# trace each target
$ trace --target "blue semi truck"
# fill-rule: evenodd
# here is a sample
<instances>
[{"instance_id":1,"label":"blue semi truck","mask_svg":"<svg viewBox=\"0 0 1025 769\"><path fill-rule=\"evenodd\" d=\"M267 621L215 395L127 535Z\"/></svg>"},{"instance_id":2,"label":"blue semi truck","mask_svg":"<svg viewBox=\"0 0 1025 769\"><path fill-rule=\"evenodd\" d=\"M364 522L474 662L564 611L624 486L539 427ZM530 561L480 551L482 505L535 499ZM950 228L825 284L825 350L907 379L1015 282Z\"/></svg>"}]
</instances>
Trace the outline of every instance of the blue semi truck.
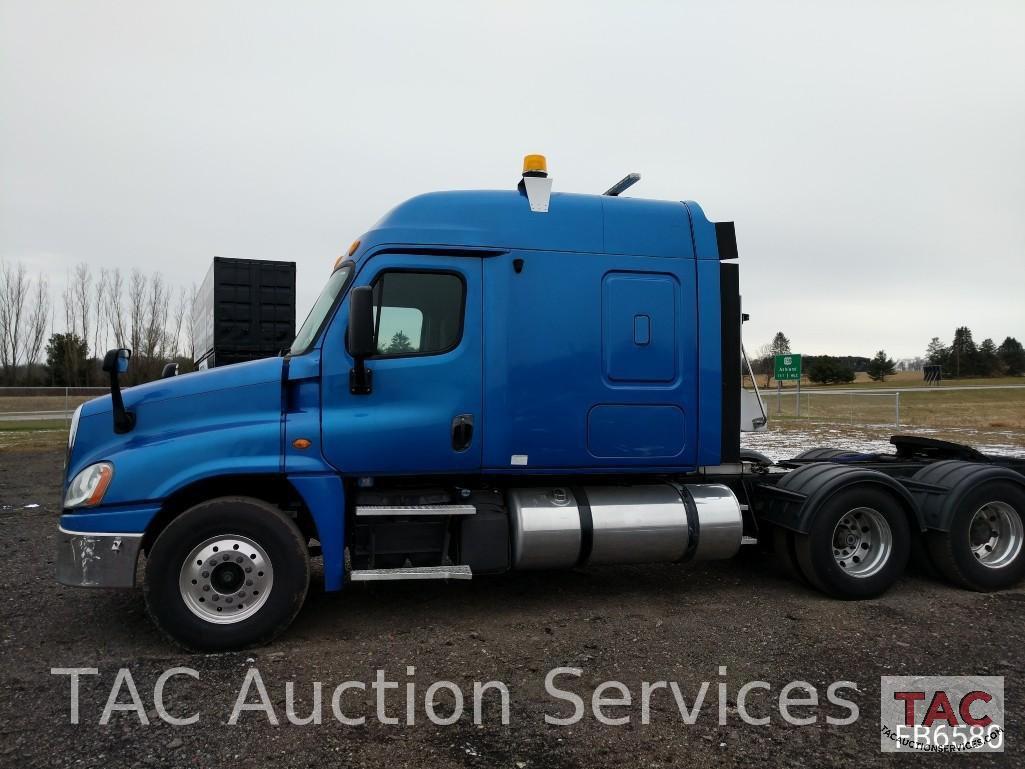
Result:
<instances>
[{"instance_id":1,"label":"blue semi truck","mask_svg":"<svg viewBox=\"0 0 1025 769\"><path fill-rule=\"evenodd\" d=\"M213 650L264 644L287 627L304 604L313 558L322 557L324 589L332 592L358 581L457 579L521 569L566 569L598 564L730 559L745 545L771 550L805 583L839 599L877 597L901 575L911 556L958 586L987 591L1012 585L1025 575L1025 460L984 455L969 447L914 437L894 437L894 453L865 455L819 448L778 464L740 447L741 431L765 426L758 395L744 389L737 248L732 222L711 223L697 204L621 197L631 177L602 195L553 193L542 156L527 156L522 179L512 190L430 192L393 209L339 258L287 354L120 388L131 352L112 349L104 360L112 392L76 410L69 437L57 553L58 580L66 585L129 588L141 580L149 613L163 632L187 648Z\"/></svg>"}]
</instances>

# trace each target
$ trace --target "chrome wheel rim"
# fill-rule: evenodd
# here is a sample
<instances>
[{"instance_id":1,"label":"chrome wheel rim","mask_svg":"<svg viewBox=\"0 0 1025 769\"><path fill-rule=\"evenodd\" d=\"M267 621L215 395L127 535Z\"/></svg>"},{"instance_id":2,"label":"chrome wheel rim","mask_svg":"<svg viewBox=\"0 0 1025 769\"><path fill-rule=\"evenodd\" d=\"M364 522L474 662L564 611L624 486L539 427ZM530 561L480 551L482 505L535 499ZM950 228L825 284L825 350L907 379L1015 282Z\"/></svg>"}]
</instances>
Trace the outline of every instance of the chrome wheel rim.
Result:
<instances>
[{"instance_id":1,"label":"chrome wheel rim","mask_svg":"<svg viewBox=\"0 0 1025 769\"><path fill-rule=\"evenodd\" d=\"M858 578L867 578L876 574L884 568L889 559L893 549L893 537L891 529L884 516L874 508L860 507L851 510L842 516L834 528L832 539L833 555L838 566L848 575Z\"/></svg>"},{"instance_id":2,"label":"chrome wheel rim","mask_svg":"<svg viewBox=\"0 0 1025 769\"><path fill-rule=\"evenodd\" d=\"M975 512L969 526L970 549L977 561L987 568L996 569L1004 567L1016 559L1021 551L1025 534L1021 517L1012 506L1004 502L994 501L984 505Z\"/></svg>"},{"instance_id":3,"label":"chrome wheel rim","mask_svg":"<svg viewBox=\"0 0 1025 769\"><path fill-rule=\"evenodd\" d=\"M221 535L206 540L195 547L184 561L180 571L179 586L182 599L191 612L202 620L215 624L233 624L246 619L256 613L266 602L273 586L273 569L266 551L255 541L241 535Z\"/></svg>"}]
</instances>

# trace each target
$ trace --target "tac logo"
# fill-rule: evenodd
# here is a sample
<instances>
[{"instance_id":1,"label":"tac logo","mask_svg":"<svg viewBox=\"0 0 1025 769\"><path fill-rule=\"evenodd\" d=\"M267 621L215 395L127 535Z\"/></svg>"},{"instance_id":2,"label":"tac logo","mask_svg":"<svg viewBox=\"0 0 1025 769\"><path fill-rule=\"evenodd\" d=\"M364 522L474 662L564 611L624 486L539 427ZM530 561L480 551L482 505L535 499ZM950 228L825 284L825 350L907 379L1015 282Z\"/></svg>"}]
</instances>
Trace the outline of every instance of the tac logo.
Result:
<instances>
[{"instance_id":1,"label":"tac logo","mask_svg":"<svg viewBox=\"0 0 1025 769\"><path fill-rule=\"evenodd\" d=\"M880 748L884 752L1002 752L1004 747L1004 678L995 676L882 676L881 681L881 727Z\"/></svg>"}]
</instances>

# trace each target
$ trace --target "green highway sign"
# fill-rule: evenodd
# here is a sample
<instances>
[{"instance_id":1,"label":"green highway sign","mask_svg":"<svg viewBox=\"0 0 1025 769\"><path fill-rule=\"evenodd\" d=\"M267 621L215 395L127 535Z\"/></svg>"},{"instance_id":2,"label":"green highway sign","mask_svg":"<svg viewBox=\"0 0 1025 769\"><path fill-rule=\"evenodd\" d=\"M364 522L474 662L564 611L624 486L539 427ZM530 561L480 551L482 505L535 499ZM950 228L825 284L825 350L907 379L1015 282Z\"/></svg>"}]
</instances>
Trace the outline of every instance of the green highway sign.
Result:
<instances>
[{"instance_id":1,"label":"green highway sign","mask_svg":"<svg viewBox=\"0 0 1025 769\"><path fill-rule=\"evenodd\" d=\"M774 378L778 381L795 380L800 381L802 373L802 356L799 354L774 355Z\"/></svg>"}]
</instances>

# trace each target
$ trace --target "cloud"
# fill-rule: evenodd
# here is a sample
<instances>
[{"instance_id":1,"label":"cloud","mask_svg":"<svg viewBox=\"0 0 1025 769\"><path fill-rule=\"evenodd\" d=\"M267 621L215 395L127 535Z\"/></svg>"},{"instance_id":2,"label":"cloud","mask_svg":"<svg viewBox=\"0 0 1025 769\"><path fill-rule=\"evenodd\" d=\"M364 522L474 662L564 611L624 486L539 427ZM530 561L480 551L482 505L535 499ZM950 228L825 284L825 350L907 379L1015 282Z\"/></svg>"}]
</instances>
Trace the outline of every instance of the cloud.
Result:
<instances>
[{"instance_id":1,"label":"cloud","mask_svg":"<svg viewBox=\"0 0 1025 769\"><path fill-rule=\"evenodd\" d=\"M805 352L867 353L884 346L897 357L919 354L929 338L967 322L982 336L1025 335L1025 218L1025 7L1018 3L959 4L571 3L80 3L4 3L0 15L0 256L43 261L57 282L74 262L160 270L175 284L200 282L213 255L297 261L300 307L309 307L337 254L398 201L427 189L513 186L524 152L546 152L557 190L600 191L630 170L645 176L632 195L700 201L712 218L737 221L750 347L783 328Z\"/></svg>"}]
</instances>

